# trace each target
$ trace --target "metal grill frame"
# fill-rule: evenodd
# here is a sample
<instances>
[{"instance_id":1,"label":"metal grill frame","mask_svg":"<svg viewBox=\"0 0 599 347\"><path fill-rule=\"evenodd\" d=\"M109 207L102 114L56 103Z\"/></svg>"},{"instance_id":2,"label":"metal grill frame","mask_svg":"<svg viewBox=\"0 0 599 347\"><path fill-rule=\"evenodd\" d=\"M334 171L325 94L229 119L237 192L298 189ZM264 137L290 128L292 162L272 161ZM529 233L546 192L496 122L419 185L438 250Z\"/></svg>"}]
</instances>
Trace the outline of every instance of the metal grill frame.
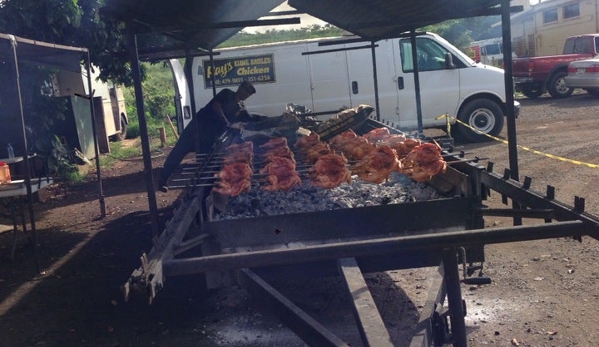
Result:
<instances>
[{"instance_id":1,"label":"metal grill frame","mask_svg":"<svg viewBox=\"0 0 599 347\"><path fill-rule=\"evenodd\" d=\"M512 180L508 169L502 176L492 172L492 162L487 168L444 150L446 161L455 161L444 174L436 176L429 184L451 197L429 201L341 210L223 221L211 221L214 209L220 202L205 188L190 183L179 207L150 252L142 257L142 266L134 271L124 287L126 297L133 290L147 293L151 302L168 277L192 274L206 276L208 287L215 288L239 283L255 295L266 298L275 311L305 341L314 346L338 346L343 344L335 335L313 320L270 285L267 281L332 276L342 276L350 293L369 291L362 278L362 273L421 267L439 266L439 271L411 346L427 346L451 343L459 347L466 346L465 313L460 286L462 282L476 283L485 279L460 274L458 267L463 263L484 262L484 246L488 244L587 235L599 240L599 218L584 212L584 199L576 197L573 207L553 199L550 186L545 196L531 190L529 177L522 183ZM386 332L372 298L367 296L352 297L364 345L386 346ZM506 203L511 199L518 208L488 209L482 203L493 190L502 195ZM484 215L514 216L515 226L485 229ZM516 225L523 218L545 219L545 224L529 226ZM193 249L202 256L181 256ZM223 146L234 137L224 137Z\"/></svg>"}]
</instances>

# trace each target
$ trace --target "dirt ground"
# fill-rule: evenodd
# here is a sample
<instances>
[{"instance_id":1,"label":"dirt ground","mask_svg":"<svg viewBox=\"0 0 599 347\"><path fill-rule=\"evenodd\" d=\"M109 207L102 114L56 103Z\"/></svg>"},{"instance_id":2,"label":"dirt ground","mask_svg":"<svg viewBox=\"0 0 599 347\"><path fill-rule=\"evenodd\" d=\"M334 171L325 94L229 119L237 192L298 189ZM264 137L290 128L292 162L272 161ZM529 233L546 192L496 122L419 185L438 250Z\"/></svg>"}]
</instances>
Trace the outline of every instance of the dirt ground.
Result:
<instances>
[{"instance_id":1,"label":"dirt ground","mask_svg":"<svg viewBox=\"0 0 599 347\"><path fill-rule=\"evenodd\" d=\"M0 347L35 346L181 346L303 346L301 342L240 288L234 287L205 292L191 277L168 279L152 306L140 297L125 303L120 288L138 266L140 254L151 249L151 231L142 159L132 158L104 171L102 184L108 216L100 219L99 183L94 179L77 186L53 185L44 201L36 204L37 256L42 273L38 273L30 241L20 233L14 260L10 259L12 235L6 232L0 235ZM492 284L479 286L462 285L462 292L467 305L468 346L596 346L599 339L599 320L595 309L599 294L599 241L586 237L580 242L567 238L511 243L487 246L484 273L492 279ZM521 99L522 110L517 122L518 145L569 159L598 164L599 142L597 138L599 106L598 100L582 93L565 100L556 100L546 97L537 100ZM370 275L366 278L396 346L407 346L434 271L428 268L396 271ZM586 198L586 211L599 215L599 176L596 169L519 149L518 156L520 178L532 177L532 190L544 192L547 185L555 186L557 200L573 205L575 196ZM319 291L320 286L334 287L340 284L333 280L283 284L280 291L295 290L296 296L306 304L305 310L344 326L353 324L351 315L339 297ZM494 142L463 145L459 149L494 162L498 172L509 166L506 144ZM156 192L160 224L169 219L179 191ZM339 335L353 346L360 346L355 331L344 331ZM486 225L511 225L509 219L487 218ZM500 196L492 195L487 205L502 208ZM153 167L161 167L164 155L153 158ZM12 224L2 209L0 224Z\"/></svg>"}]
</instances>

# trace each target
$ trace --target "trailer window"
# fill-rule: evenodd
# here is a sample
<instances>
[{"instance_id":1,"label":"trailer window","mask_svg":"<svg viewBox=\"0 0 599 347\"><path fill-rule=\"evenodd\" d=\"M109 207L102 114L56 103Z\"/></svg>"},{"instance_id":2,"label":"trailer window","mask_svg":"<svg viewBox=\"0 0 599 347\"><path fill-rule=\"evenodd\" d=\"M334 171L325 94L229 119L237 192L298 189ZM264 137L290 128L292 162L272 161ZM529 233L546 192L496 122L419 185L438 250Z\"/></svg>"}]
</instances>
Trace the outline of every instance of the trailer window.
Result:
<instances>
[{"instance_id":1,"label":"trailer window","mask_svg":"<svg viewBox=\"0 0 599 347\"><path fill-rule=\"evenodd\" d=\"M496 43L494 44L485 45L485 55L490 55L501 54L502 52L500 44Z\"/></svg>"},{"instance_id":2,"label":"trailer window","mask_svg":"<svg viewBox=\"0 0 599 347\"><path fill-rule=\"evenodd\" d=\"M548 23L557 22L558 18L558 13L557 8L553 8L543 12L543 23Z\"/></svg>"},{"instance_id":3,"label":"trailer window","mask_svg":"<svg viewBox=\"0 0 599 347\"><path fill-rule=\"evenodd\" d=\"M440 70L445 68L445 54L450 52L433 40L424 37L416 39L418 64L419 71L427 71ZM414 72L414 65L412 57L412 47L409 39L402 39L400 42L400 49L402 61L402 70L405 72Z\"/></svg>"},{"instance_id":4,"label":"trailer window","mask_svg":"<svg viewBox=\"0 0 599 347\"><path fill-rule=\"evenodd\" d=\"M564 19L576 17L579 17L580 15L579 3L573 3L575 4L570 4L563 7Z\"/></svg>"}]
</instances>

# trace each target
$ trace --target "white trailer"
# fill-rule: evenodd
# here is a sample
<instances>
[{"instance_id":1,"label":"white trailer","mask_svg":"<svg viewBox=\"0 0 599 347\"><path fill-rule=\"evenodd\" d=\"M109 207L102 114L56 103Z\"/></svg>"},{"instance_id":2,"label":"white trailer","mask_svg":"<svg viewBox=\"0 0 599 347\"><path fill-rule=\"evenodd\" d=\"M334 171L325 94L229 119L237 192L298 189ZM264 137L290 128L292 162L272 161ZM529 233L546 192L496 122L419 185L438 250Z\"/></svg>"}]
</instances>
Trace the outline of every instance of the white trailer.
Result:
<instances>
[{"instance_id":1,"label":"white trailer","mask_svg":"<svg viewBox=\"0 0 599 347\"><path fill-rule=\"evenodd\" d=\"M128 120L124 96L121 87L110 81L104 82L98 79L99 74L97 68L92 69L92 94L88 89L88 79L84 68L79 72L60 70L54 77L52 84L53 90L52 92L54 97L73 96L77 96L88 97L93 94L94 100L94 110L96 121L98 136L98 140L101 153L106 153L110 151L108 144L109 140L119 141L126 138Z\"/></svg>"},{"instance_id":2,"label":"white trailer","mask_svg":"<svg viewBox=\"0 0 599 347\"><path fill-rule=\"evenodd\" d=\"M503 45L501 37L475 41L474 41L469 45L470 51L470 57L474 60L481 63L494 66L501 67L503 63Z\"/></svg>"},{"instance_id":3,"label":"white trailer","mask_svg":"<svg viewBox=\"0 0 599 347\"><path fill-rule=\"evenodd\" d=\"M373 49L359 49L372 46L367 43L354 42L341 38L322 40L307 40L222 49L215 52L214 67L207 56L194 57L192 68L195 105L198 110L213 97L213 82L217 92L226 87L234 89L243 81L250 81L256 85L257 93L245 102L249 112L273 116L282 115L288 102L305 106L316 113L337 111L344 107L354 107L361 104L376 106L373 66L376 66L378 86L378 113L382 119L393 123L400 128L409 130L418 128L417 108L411 38L407 37L379 41L374 44L375 65L373 65ZM485 134L498 135L503 128L505 103L504 73L502 69L477 63L441 37L432 33L424 33L416 37L417 53L422 111L422 127L427 128L445 128L447 120L439 115L448 114L454 124L456 118ZM459 133L471 141L485 141L487 137L469 128L458 124ZM334 46L335 40L346 42Z\"/></svg>"}]
</instances>

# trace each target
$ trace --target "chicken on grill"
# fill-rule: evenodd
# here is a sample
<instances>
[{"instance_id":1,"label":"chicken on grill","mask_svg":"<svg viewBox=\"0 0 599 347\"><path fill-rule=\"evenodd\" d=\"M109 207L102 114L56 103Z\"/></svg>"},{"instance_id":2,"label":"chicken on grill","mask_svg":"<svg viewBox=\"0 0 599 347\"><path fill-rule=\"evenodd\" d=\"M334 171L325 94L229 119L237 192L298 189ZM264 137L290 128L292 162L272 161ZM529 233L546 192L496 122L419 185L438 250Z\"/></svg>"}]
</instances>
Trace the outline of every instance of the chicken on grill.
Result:
<instances>
[{"instance_id":1,"label":"chicken on grill","mask_svg":"<svg viewBox=\"0 0 599 347\"><path fill-rule=\"evenodd\" d=\"M391 145L389 146L396 150L398 157L402 158L403 157L410 153L412 149L416 147L421 145L421 141L417 139L413 139L409 138L402 141L401 141Z\"/></svg>"},{"instance_id":2,"label":"chicken on grill","mask_svg":"<svg viewBox=\"0 0 599 347\"><path fill-rule=\"evenodd\" d=\"M291 160L295 163L294 153L292 152L290 148L286 146L281 146L283 147L279 147L269 150L262 154L262 161L263 163L267 163L273 160L273 158L281 157L290 159Z\"/></svg>"},{"instance_id":3,"label":"chicken on grill","mask_svg":"<svg viewBox=\"0 0 599 347\"><path fill-rule=\"evenodd\" d=\"M284 157L272 157L270 162L260 170L260 173L267 174L266 180L268 181L268 185L262 186L261 189L269 191L287 191L297 185L301 185L301 179L296 169L295 161Z\"/></svg>"},{"instance_id":4,"label":"chicken on grill","mask_svg":"<svg viewBox=\"0 0 599 347\"><path fill-rule=\"evenodd\" d=\"M365 155L377 147L373 144L371 144L365 137L357 136L351 129L338 135L332 138L330 142L332 148L343 153L349 160L358 160L362 159Z\"/></svg>"},{"instance_id":5,"label":"chicken on grill","mask_svg":"<svg viewBox=\"0 0 599 347\"><path fill-rule=\"evenodd\" d=\"M419 182L425 182L430 180L434 176L439 173L445 173L447 165L441 154L441 149L437 144L431 143L425 143L415 147L401 160L402 166L402 172L407 175L412 179Z\"/></svg>"},{"instance_id":6,"label":"chicken on grill","mask_svg":"<svg viewBox=\"0 0 599 347\"><path fill-rule=\"evenodd\" d=\"M266 151L274 149L278 147L288 147L288 145L287 138L283 137L275 137L277 138L272 138L267 142L259 146L262 150L266 150Z\"/></svg>"},{"instance_id":7,"label":"chicken on grill","mask_svg":"<svg viewBox=\"0 0 599 347\"><path fill-rule=\"evenodd\" d=\"M236 196L248 191L251 189L251 179L253 171L250 165L246 163L235 163L226 165L217 173L214 175L219 179L215 184L213 191L229 196Z\"/></svg>"},{"instance_id":8,"label":"chicken on grill","mask_svg":"<svg viewBox=\"0 0 599 347\"><path fill-rule=\"evenodd\" d=\"M357 163L351 167L352 174L356 174L361 179L365 181L378 184L389 179L390 175L393 171L401 171L401 165L396 153L391 147L385 145L381 145L368 153Z\"/></svg>"},{"instance_id":9,"label":"chicken on grill","mask_svg":"<svg viewBox=\"0 0 599 347\"><path fill-rule=\"evenodd\" d=\"M330 189L337 187L344 182L351 183L351 173L347 167L347 159L341 154L330 153L320 156L318 159L309 170L309 176L311 176L313 185L321 188Z\"/></svg>"},{"instance_id":10,"label":"chicken on grill","mask_svg":"<svg viewBox=\"0 0 599 347\"><path fill-rule=\"evenodd\" d=\"M311 147L316 144L321 142L320 140L320 136L315 132L311 132L310 135L301 137L295 142L294 147L300 150Z\"/></svg>"},{"instance_id":11,"label":"chicken on grill","mask_svg":"<svg viewBox=\"0 0 599 347\"><path fill-rule=\"evenodd\" d=\"M312 164L316 162L320 156L327 154L332 153L330 146L326 142L320 141L320 137L317 133L313 132L308 136L304 136L296 141L295 146L299 151L302 161L308 164Z\"/></svg>"},{"instance_id":12,"label":"chicken on grill","mask_svg":"<svg viewBox=\"0 0 599 347\"><path fill-rule=\"evenodd\" d=\"M238 144L234 144L230 145L225 148L225 153L229 155L241 152L246 152L253 153L254 151L254 147L253 142L249 141L245 141Z\"/></svg>"},{"instance_id":13,"label":"chicken on grill","mask_svg":"<svg viewBox=\"0 0 599 347\"><path fill-rule=\"evenodd\" d=\"M403 135L399 134L390 134L388 128L377 128L362 136L368 139L372 143L379 145L386 145L396 150L398 157L402 158L406 155L416 146L420 145L421 141L417 139L407 138Z\"/></svg>"},{"instance_id":14,"label":"chicken on grill","mask_svg":"<svg viewBox=\"0 0 599 347\"><path fill-rule=\"evenodd\" d=\"M367 139L370 143L376 143L380 141L384 141L385 140L391 135L389 129L385 127L380 127L382 128L376 128L363 135L363 137Z\"/></svg>"},{"instance_id":15,"label":"chicken on grill","mask_svg":"<svg viewBox=\"0 0 599 347\"><path fill-rule=\"evenodd\" d=\"M310 147L306 148L302 151L303 159L304 163L312 164L316 162L321 156L332 153L333 151L327 143L323 142L319 142Z\"/></svg>"},{"instance_id":16,"label":"chicken on grill","mask_svg":"<svg viewBox=\"0 0 599 347\"><path fill-rule=\"evenodd\" d=\"M340 146L344 143L354 138L358 137L358 136L353 130L349 129L349 130L342 132L342 133L331 138L329 142L331 146L336 147Z\"/></svg>"},{"instance_id":17,"label":"chicken on grill","mask_svg":"<svg viewBox=\"0 0 599 347\"><path fill-rule=\"evenodd\" d=\"M253 161L253 152L243 151L236 151L225 155L222 160L222 164L225 165L237 163L242 163L251 164Z\"/></svg>"}]
</instances>

